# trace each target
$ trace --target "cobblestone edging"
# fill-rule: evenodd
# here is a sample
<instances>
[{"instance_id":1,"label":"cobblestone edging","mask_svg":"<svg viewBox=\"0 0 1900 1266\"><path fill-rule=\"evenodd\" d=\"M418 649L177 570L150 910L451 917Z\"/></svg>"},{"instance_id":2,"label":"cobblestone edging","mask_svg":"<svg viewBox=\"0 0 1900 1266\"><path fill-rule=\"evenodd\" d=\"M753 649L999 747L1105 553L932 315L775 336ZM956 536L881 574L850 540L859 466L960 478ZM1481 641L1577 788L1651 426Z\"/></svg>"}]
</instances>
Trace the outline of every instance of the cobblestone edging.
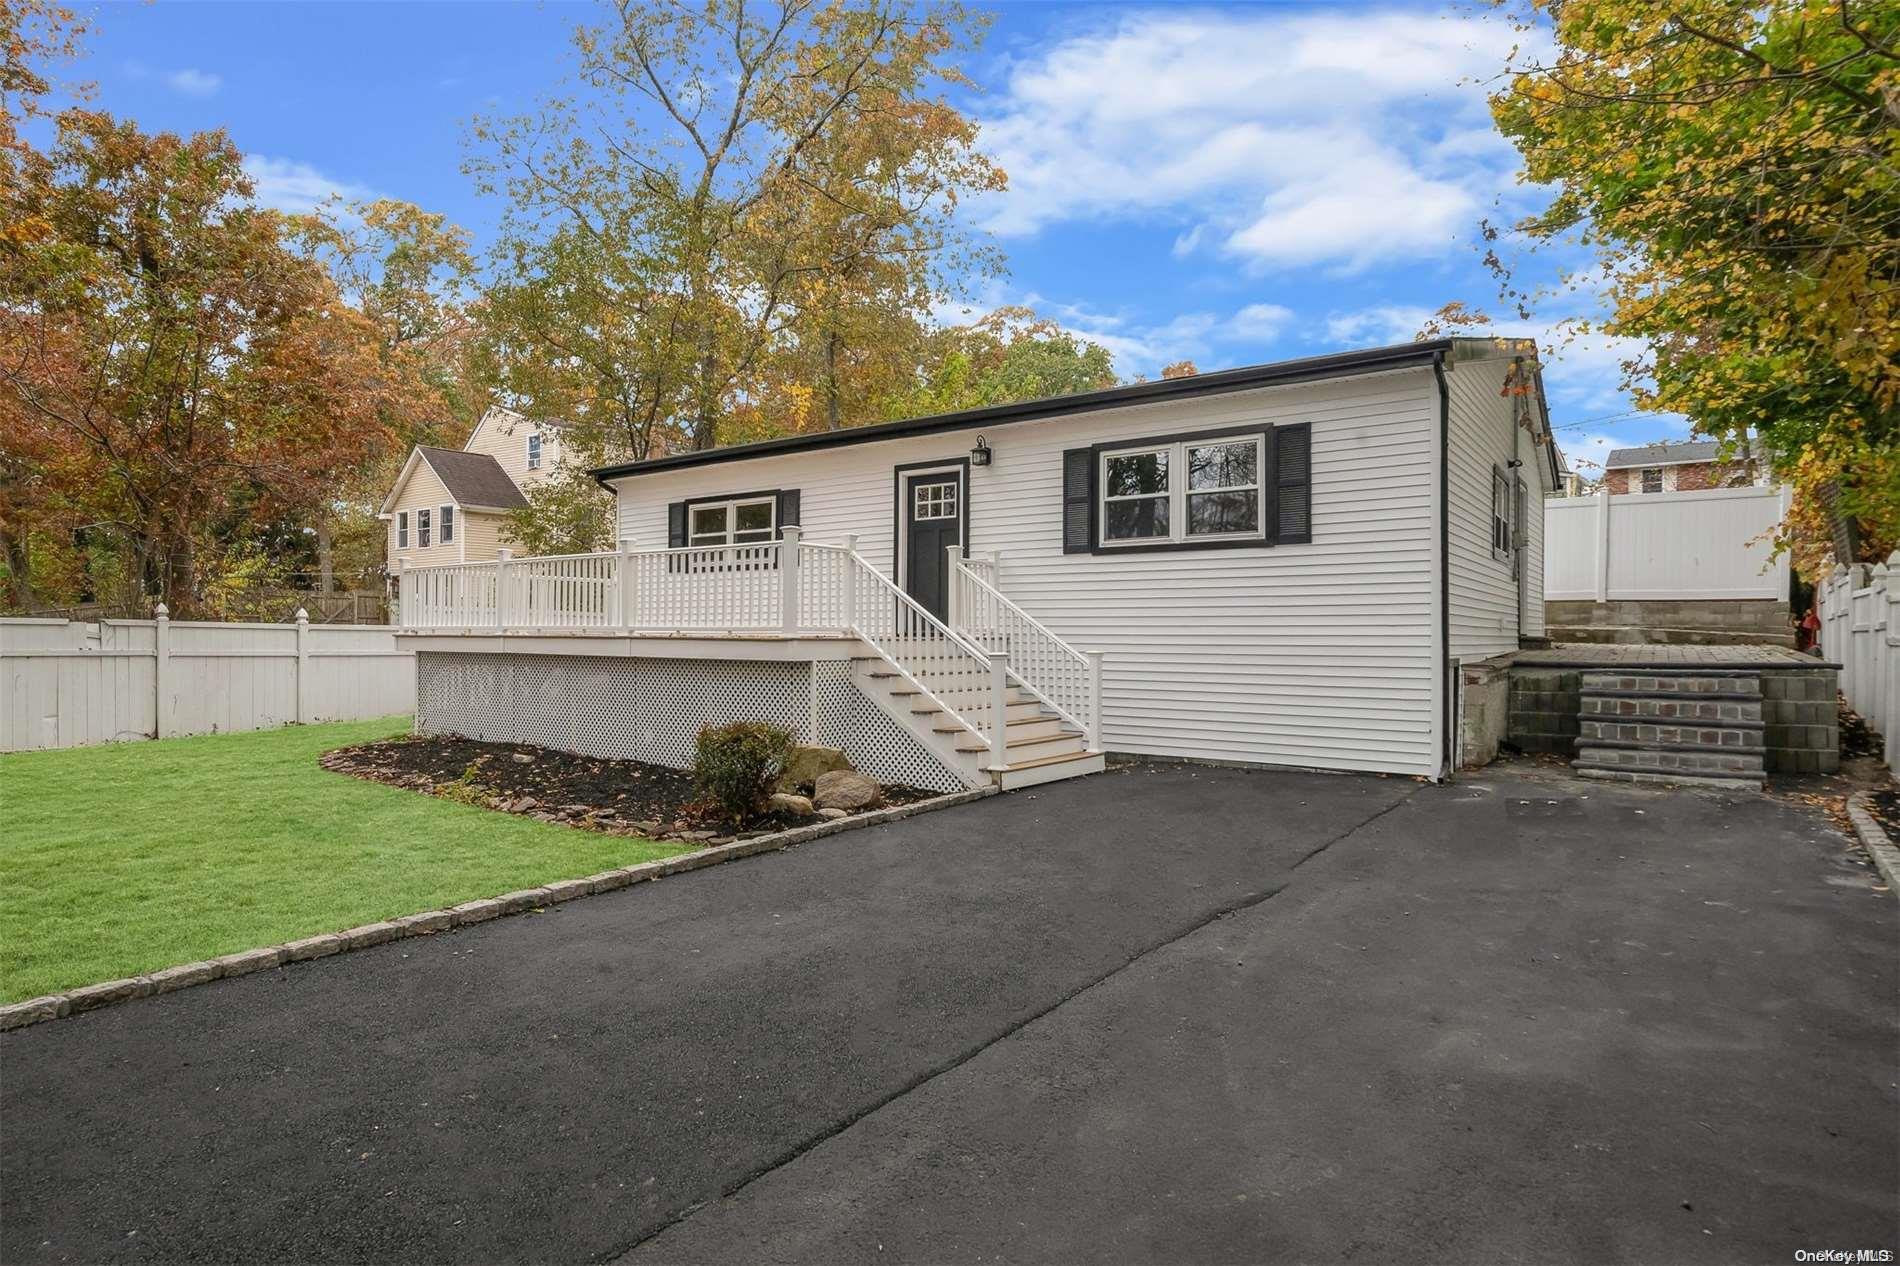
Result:
<instances>
[{"instance_id":1,"label":"cobblestone edging","mask_svg":"<svg viewBox=\"0 0 1900 1266\"><path fill-rule=\"evenodd\" d=\"M0 1032L216 980L477 923L789 847L845 831L897 820L999 794L998 788L975 789L788 830L537 887L280 944L171 967L132 978L97 983L0 1007Z\"/></svg>"},{"instance_id":2,"label":"cobblestone edging","mask_svg":"<svg viewBox=\"0 0 1900 1266\"><path fill-rule=\"evenodd\" d=\"M1850 797L1847 803L1847 813L1861 842L1872 857L1877 869L1892 892L1900 895L1900 850L1867 808L1868 794L1863 792Z\"/></svg>"}]
</instances>

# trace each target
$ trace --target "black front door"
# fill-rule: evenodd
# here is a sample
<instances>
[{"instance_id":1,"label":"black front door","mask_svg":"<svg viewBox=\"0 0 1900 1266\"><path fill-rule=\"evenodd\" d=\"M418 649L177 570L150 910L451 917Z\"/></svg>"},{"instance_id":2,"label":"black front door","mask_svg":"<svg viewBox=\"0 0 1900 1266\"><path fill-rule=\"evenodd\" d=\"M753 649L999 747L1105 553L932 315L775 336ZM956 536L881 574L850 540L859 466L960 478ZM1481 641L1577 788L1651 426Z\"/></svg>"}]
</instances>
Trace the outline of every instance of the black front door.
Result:
<instances>
[{"instance_id":1,"label":"black front door","mask_svg":"<svg viewBox=\"0 0 1900 1266\"><path fill-rule=\"evenodd\" d=\"M939 619L947 619L948 574L947 547L962 545L962 491L960 474L953 471L909 476L904 483L904 515L906 530L905 587L910 596Z\"/></svg>"}]
</instances>

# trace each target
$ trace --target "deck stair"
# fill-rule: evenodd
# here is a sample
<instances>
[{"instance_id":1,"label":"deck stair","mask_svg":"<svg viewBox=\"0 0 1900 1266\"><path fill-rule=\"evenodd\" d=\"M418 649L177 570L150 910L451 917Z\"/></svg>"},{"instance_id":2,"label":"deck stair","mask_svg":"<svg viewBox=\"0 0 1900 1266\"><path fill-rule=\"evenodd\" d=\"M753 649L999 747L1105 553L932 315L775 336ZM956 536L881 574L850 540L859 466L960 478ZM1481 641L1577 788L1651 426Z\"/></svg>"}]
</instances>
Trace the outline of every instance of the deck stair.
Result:
<instances>
[{"instance_id":1,"label":"deck stair","mask_svg":"<svg viewBox=\"0 0 1900 1266\"><path fill-rule=\"evenodd\" d=\"M1006 742L1003 763L991 762L986 740L969 727L973 720L978 730L987 732L989 682L977 674L941 680L934 698L918 688L883 655L867 654L853 659L853 676L863 693L918 738L971 786L993 785L1013 789L1098 772L1105 768L1104 752L1090 749L1080 728L1060 716L1021 684L1011 684L1006 693L1005 718Z\"/></svg>"},{"instance_id":2,"label":"deck stair","mask_svg":"<svg viewBox=\"0 0 1900 1266\"><path fill-rule=\"evenodd\" d=\"M1605 779L1729 787L1762 785L1765 781L1763 704L1759 672L1744 670L1687 670L1625 669L1583 673L1581 682L1580 727L1574 768L1583 775Z\"/></svg>"}]
</instances>

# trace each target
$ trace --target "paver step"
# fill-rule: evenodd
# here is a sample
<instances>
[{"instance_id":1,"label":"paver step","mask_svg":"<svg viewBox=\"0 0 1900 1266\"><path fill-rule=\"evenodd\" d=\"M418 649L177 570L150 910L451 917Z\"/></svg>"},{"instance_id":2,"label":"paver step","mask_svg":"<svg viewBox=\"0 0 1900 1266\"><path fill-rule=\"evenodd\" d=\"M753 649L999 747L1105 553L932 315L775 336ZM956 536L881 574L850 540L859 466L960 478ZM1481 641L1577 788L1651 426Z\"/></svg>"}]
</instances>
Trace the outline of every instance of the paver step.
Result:
<instances>
[{"instance_id":1,"label":"paver step","mask_svg":"<svg viewBox=\"0 0 1900 1266\"><path fill-rule=\"evenodd\" d=\"M1581 718L1580 738L1630 744L1712 749L1760 749L1764 747L1765 725L1757 721L1666 722L1650 720L1603 719Z\"/></svg>"},{"instance_id":2,"label":"paver step","mask_svg":"<svg viewBox=\"0 0 1900 1266\"><path fill-rule=\"evenodd\" d=\"M1580 687L1583 693L1623 696L1703 696L1723 698L1759 698L1761 694L1759 673L1743 670L1689 672L1625 671L1586 671L1581 674Z\"/></svg>"},{"instance_id":3,"label":"paver step","mask_svg":"<svg viewBox=\"0 0 1900 1266\"><path fill-rule=\"evenodd\" d=\"M1758 698L1719 698L1706 695L1670 697L1586 694L1580 698L1579 717L1581 721L1604 720L1718 724L1762 721L1762 701Z\"/></svg>"},{"instance_id":4,"label":"paver step","mask_svg":"<svg viewBox=\"0 0 1900 1266\"><path fill-rule=\"evenodd\" d=\"M1580 772L1587 770L1638 772L1680 775L1751 782L1759 785L1765 776L1762 751L1711 751L1699 748L1686 750L1620 744L1598 740L1579 739L1574 767Z\"/></svg>"}]
</instances>

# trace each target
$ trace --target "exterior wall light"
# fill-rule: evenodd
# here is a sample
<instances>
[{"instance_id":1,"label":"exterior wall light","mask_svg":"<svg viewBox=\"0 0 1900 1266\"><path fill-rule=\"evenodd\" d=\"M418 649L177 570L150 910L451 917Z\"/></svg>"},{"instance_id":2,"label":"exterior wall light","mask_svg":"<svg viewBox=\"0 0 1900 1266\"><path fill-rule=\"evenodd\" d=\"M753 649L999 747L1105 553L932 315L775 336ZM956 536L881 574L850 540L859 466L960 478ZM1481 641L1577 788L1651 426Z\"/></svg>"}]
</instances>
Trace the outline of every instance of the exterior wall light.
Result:
<instances>
[{"instance_id":1,"label":"exterior wall light","mask_svg":"<svg viewBox=\"0 0 1900 1266\"><path fill-rule=\"evenodd\" d=\"M975 445L970 454L972 465L980 467L991 465L993 453L983 436L979 435Z\"/></svg>"}]
</instances>

